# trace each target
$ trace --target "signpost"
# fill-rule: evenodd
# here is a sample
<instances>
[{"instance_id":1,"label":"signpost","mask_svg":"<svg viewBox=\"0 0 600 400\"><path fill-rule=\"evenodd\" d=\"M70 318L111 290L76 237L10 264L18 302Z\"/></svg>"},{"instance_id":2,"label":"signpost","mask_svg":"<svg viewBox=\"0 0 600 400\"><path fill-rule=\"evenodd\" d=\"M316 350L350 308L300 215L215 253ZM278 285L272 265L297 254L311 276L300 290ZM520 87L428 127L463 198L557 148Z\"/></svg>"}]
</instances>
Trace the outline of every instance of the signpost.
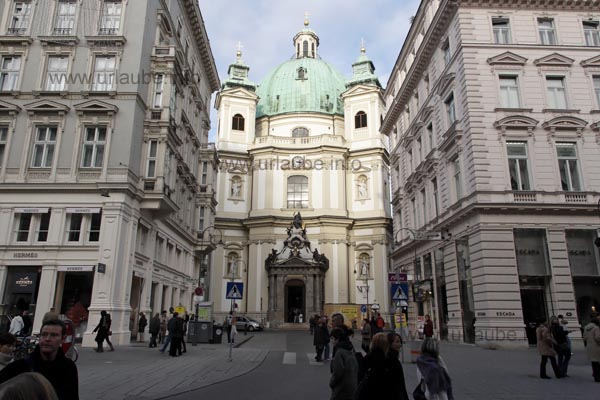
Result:
<instances>
[{"instance_id":1,"label":"signpost","mask_svg":"<svg viewBox=\"0 0 600 400\"><path fill-rule=\"evenodd\" d=\"M243 298L243 282L234 282L232 281L227 283L226 290L226 299L231 299L231 313L234 309L235 300ZM232 360L233 337L229 342L229 361L233 361ZM231 330L231 327L227 328ZM233 317L232 320L233 322Z\"/></svg>"}]
</instances>

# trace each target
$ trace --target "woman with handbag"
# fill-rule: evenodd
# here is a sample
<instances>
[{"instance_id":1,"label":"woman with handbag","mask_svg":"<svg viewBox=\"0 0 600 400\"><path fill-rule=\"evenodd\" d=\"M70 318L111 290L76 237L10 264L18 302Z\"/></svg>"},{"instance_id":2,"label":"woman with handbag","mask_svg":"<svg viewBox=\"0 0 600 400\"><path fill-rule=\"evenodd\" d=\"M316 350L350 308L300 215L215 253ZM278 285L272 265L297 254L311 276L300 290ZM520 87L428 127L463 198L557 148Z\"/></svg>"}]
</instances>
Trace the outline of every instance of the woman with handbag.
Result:
<instances>
[{"instance_id":1,"label":"woman with handbag","mask_svg":"<svg viewBox=\"0 0 600 400\"><path fill-rule=\"evenodd\" d=\"M536 329L537 349L541 357L540 370L540 378L545 379L551 379L546 372L546 364L549 359L556 378L561 378L562 376L556 360L557 352L553 349L557 344L556 340L553 337L549 327L545 321Z\"/></svg>"},{"instance_id":2,"label":"woman with handbag","mask_svg":"<svg viewBox=\"0 0 600 400\"><path fill-rule=\"evenodd\" d=\"M97 343L97 348L94 350L97 352L103 352L103 343L106 339L112 351L114 349L108 338L110 331L110 323L111 323L109 314L103 309L100 314L101 316L100 320L98 324L93 331L93 333L97 333L95 340Z\"/></svg>"},{"instance_id":3,"label":"woman with handbag","mask_svg":"<svg viewBox=\"0 0 600 400\"><path fill-rule=\"evenodd\" d=\"M419 382L413 393L414 400L454 400L452 391L451 380L448 373L446 365L439 354L439 345L436 339L432 338L426 338L423 342L421 349L421 354L417 359L417 379Z\"/></svg>"}]
</instances>

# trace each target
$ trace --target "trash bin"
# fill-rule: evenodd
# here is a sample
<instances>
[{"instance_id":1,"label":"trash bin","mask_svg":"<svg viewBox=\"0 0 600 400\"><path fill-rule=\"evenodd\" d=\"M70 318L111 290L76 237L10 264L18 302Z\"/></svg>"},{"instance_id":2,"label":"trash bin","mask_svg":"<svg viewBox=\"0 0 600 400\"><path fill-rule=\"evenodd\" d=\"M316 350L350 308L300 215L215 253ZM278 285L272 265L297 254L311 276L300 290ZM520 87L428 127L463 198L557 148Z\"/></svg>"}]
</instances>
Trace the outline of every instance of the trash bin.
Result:
<instances>
[{"instance_id":1,"label":"trash bin","mask_svg":"<svg viewBox=\"0 0 600 400\"><path fill-rule=\"evenodd\" d=\"M212 338L210 342L210 343L217 344L221 344L222 342L223 330L223 326L221 325L215 324L213 325L212 334Z\"/></svg>"},{"instance_id":2,"label":"trash bin","mask_svg":"<svg viewBox=\"0 0 600 400\"><path fill-rule=\"evenodd\" d=\"M211 339L212 329L212 322L190 321L188 324L187 337L187 341L193 345L197 343L209 343Z\"/></svg>"}]
</instances>

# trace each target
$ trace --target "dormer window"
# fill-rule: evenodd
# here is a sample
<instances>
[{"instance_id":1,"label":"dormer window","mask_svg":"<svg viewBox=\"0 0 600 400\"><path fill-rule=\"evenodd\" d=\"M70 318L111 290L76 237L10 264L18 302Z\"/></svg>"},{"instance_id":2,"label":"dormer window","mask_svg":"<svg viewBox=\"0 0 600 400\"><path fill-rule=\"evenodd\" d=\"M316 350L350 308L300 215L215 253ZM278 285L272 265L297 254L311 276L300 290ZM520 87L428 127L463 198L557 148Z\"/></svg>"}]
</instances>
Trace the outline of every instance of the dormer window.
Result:
<instances>
[{"instance_id":1,"label":"dormer window","mask_svg":"<svg viewBox=\"0 0 600 400\"><path fill-rule=\"evenodd\" d=\"M298 75L297 74L297 79L302 80L306 79L305 72L306 74L306 70L304 68L300 67L297 71Z\"/></svg>"},{"instance_id":2,"label":"dormer window","mask_svg":"<svg viewBox=\"0 0 600 400\"><path fill-rule=\"evenodd\" d=\"M367 115L364 111L360 111L356 113L355 118L355 129L363 128L367 127Z\"/></svg>"},{"instance_id":3,"label":"dormer window","mask_svg":"<svg viewBox=\"0 0 600 400\"><path fill-rule=\"evenodd\" d=\"M235 130L240 131L244 131L244 117L240 114L236 114L233 116L232 123L232 129Z\"/></svg>"},{"instance_id":4,"label":"dormer window","mask_svg":"<svg viewBox=\"0 0 600 400\"><path fill-rule=\"evenodd\" d=\"M309 56L308 51L308 43L305 39L305 41L303 41L303 57L307 57Z\"/></svg>"},{"instance_id":5,"label":"dormer window","mask_svg":"<svg viewBox=\"0 0 600 400\"><path fill-rule=\"evenodd\" d=\"M298 128L294 128L292 132L292 137L305 137L309 136L309 132L307 128L301 127L296 127Z\"/></svg>"}]
</instances>

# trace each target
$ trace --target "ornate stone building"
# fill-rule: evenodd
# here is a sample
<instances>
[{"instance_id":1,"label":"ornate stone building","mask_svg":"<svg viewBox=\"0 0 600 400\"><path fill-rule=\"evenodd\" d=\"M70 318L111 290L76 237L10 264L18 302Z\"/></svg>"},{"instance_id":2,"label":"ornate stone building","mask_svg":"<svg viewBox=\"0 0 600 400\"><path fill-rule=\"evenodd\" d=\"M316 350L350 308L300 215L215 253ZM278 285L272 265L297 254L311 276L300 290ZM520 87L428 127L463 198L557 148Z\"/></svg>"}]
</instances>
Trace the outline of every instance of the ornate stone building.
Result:
<instances>
[{"instance_id":1,"label":"ornate stone building","mask_svg":"<svg viewBox=\"0 0 600 400\"><path fill-rule=\"evenodd\" d=\"M239 52L215 101L219 116L217 144L220 162L216 227L223 232L223 245L215 250L210 273L210 299L215 302L215 312L228 312L231 304L225 300L225 286L231 279L245 284L245 296L238 304L239 311L278 324L287 321L294 311L307 317L308 313L344 308L349 317L357 318L360 303L386 302L389 293L384 279L388 269L388 246L390 222L388 176L388 138L379 132L383 109L382 91L372 63L363 50L353 66L353 78L346 80L318 55L319 38L305 20L305 26L293 38L294 57L278 66L258 86L249 80L249 68L243 61ZM291 237L288 229L295 214L300 211L303 219L302 235ZM308 238L311 247L291 258L280 252L293 246L294 240L303 245ZM329 268L318 262L311 251L329 260ZM273 251L279 255L274 261L264 264ZM356 269L361 261L366 265L366 273Z\"/></svg>"},{"instance_id":2,"label":"ornate stone building","mask_svg":"<svg viewBox=\"0 0 600 400\"><path fill-rule=\"evenodd\" d=\"M592 310L600 308L600 255L594 244L600 224L598 208L600 190L600 1L470 1L424 0L419 7L384 94L387 110L381 132L392 137L392 180L395 238L400 242L393 252L393 266L414 276L415 299L408 311L411 330L416 330L418 317L429 312L434 317L437 335L450 340L481 343L492 342L522 345L535 342L535 326L552 315L563 314L578 337L577 325L586 323Z\"/></svg>"}]
</instances>

